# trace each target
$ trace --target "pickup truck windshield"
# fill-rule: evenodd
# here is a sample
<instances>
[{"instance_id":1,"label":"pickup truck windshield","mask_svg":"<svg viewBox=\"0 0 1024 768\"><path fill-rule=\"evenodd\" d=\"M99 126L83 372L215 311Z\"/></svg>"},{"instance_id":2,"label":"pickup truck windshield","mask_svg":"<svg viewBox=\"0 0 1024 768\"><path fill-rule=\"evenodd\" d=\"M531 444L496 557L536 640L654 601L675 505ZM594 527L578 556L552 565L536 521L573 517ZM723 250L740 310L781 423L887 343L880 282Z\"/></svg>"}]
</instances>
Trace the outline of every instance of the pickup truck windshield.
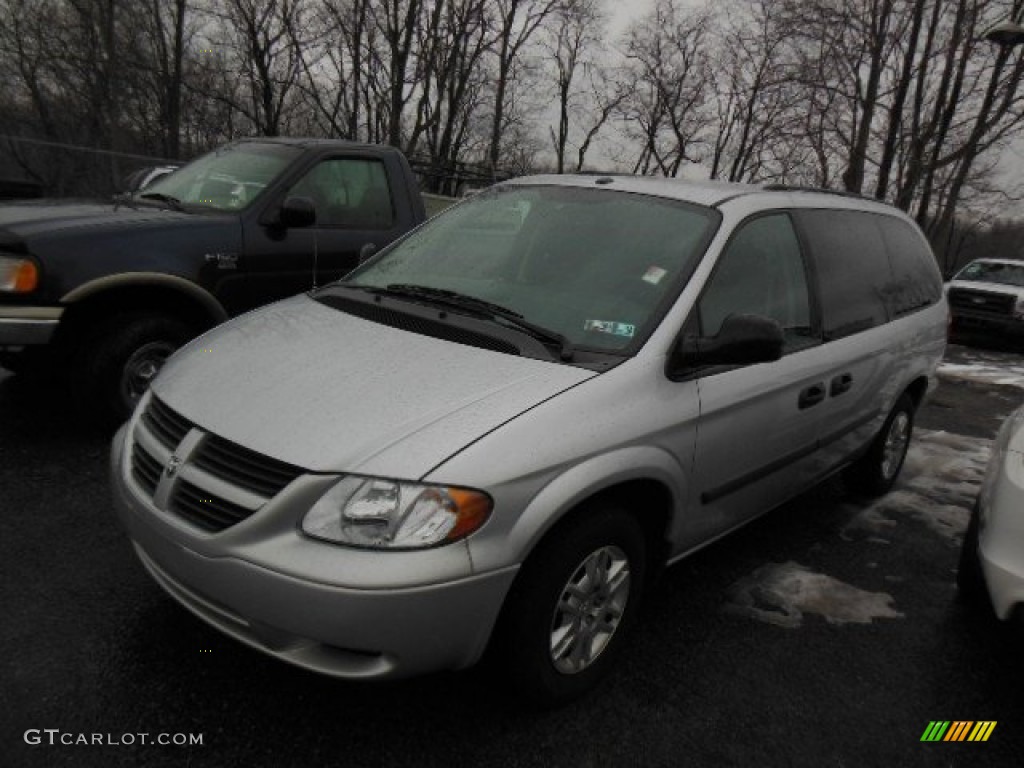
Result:
<instances>
[{"instance_id":1,"label":"pickup truck windshield","mask_svg":"<svg viewBox=\"0 0 1024 768\"><path fill-rule=\"evenodd\" d=\"M955 279L962 280L997 283L1017 287L1024 287L1024 262L1018 265L996 262L977 261L971 263L958 274Z\"/></svg>"},{"instance_id":2,"label":"pickup truck windshield","mask_svg":"<svg viewBox=\"0 0 1024 768\"><path fill-rule=\"evenodd\" d=\"M657 197L576 186L510 186L491 189L465 201L433 219L389 251L352 273L343 284L386 290L390 287L410 295L410 287L420 286L424 303L441 290L487 302L514 312L525 321L568 340L573 347L601 352L629 352L647 335L687 279L719 222L719 215L713 210Z\"/></svg>"},{"instance_id":3,"label":"pickup truck windshield","mask_svg":"<svg viewBox=\"0 0 1024 768\"><path fill-rule=\"evenodd\" d=\"M202 156L145 188L140 195L153 199L172 199L177 204L205 207L217 210L236 211L246 208L302 151L298 147L269 143L247 142L229 145Z\"/></svg>"}]
</instances>

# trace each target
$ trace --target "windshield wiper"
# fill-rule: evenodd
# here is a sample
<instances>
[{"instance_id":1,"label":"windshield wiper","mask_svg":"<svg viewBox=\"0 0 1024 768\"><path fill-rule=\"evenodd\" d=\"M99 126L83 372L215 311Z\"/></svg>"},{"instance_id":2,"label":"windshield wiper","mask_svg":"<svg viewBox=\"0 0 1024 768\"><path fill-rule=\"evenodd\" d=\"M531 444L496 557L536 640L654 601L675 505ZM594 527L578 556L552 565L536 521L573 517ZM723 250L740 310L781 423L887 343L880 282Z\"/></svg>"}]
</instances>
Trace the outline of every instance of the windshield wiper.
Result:
<instances>
[{"instance_id":1,"label":"windshield wiper","mask_svg":"<svg viewBox=\"0 0 1024 768\"><path fill-rule=\"evenodd\" d=\"M177 211L181 211L184 210L182 203L179 199L171 195L155 192L146 192L138 195L139 198L144 199L151 199L166 203L173 209Z\"/></svg>"},{"instance_id":2,"label":"windshield wiper","mask_svg":"<svg viewBox=\"0 0 1024 768\"><path fill-rule=\"evenodd\" d=\"M431 303L448 306L495 320L501 320L541 341L558 347L560 360L567 362L573 359L574 351L572 342L565 336L555 331L525 320L522 314L509 308L479 298L449 290L420 285L396 283L372 290L384 294L425 300ZM352 285L351 287L370 290L367 286Z\"/></svg>"}]
</instances>

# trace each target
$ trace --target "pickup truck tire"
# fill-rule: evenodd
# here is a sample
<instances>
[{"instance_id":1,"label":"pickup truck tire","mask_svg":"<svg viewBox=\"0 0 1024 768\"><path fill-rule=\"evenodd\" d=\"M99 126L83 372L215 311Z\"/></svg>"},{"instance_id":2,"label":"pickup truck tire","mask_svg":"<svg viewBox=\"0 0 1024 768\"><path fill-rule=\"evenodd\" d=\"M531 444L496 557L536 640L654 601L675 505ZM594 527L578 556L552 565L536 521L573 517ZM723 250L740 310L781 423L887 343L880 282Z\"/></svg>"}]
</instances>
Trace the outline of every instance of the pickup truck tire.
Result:
<instances>
[{"instance_id":1,"label":"pickup truck tire","mask_svg":"<svg viewBox=\"0 0 1024 768\"><path fill-rule=\"evenodd\" d=\"M16 352L0 352L0 366L8 371L25 379L36 381L43 381L54 377L59 369L59 365L52 351L46 347L28 347Z\"/></svg>"},{"instance_id":2,"label":"pickup truck tire","mask_svg":"<svg viewBox=\"0 0 1024 768\"><path fill-rule=\"evenodd\" d=\"M625 638L637 618L647 562L644 534L634 517L614 505L599 504L584 508L571 520L549 533L525 562L505 604L494 638L497 660L510 683L527 702L544 707L562 704L587 692L605 677L624 647Z\"/></svg>"},{"instance_id":3,"label":"pickup truck tire","mask_svg":"<svg viewBox=\"0 0 1024 768\"><path fill-rule=\"evenodd\" d=\"M914 402L908 394L903 394L897 401L867 453L844 471L844 480L848 488L856 495L867 497L876 497L887 493L893 486L903 465L911 440L915 411Z\"/></svg>"},{"instance_id":4,"label":"pickup truck tire","mask_svg":"<svg viewBox=\"0 0 1024 768\"><path fill-rule=\"evenodd\" d=\"M96 325L86 334L72 362L72 393L82 413L89 414L92 420L104 425L115 425L128 418L152 379L169 356L193 335L186 324L168 315L145 312L134 312L110 316Z\"/></svg>"}]
</instances>

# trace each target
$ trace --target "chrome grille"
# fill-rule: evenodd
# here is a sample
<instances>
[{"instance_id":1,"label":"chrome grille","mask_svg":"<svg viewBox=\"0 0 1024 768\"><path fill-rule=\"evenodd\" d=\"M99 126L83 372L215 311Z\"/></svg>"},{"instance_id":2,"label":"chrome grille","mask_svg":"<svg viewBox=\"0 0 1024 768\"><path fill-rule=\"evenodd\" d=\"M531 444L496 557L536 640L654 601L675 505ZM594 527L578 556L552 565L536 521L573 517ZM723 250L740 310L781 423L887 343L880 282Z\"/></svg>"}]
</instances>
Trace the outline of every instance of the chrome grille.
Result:
<instances>
[{"instance_id":1,"label":"chrome grille","mask_svg":"<svg viewBox=\"0 0 1024 768\"><path fill-rule=\"evenodd\" d=\"M1006 294L958 288L951 288L948 297L949 304L954 309L1009 316L1013 311L1016 301L1014 296Z\"/></svg>"},{"instance_id":2,"label":"chrome grille","mask_svg":"<svg viewBox=\"0 0 1024 768\"><path fill-rule=\"evenodd\" d=\"M163 444L172 449L178 445L193 425L154 396L142 417L143 421L153 435Z\"/></svg>"},{"instance_id":3,"label":"chrome grille","mask_svg":"<svg viewBox=\"0 0 1024 768\"><path fill-rule=\"evenodd\" d=\"M193 461L195 465L202 468L221 479L267 498L273 497L303 472L296 467L276 460L237 445L214 435L209 435L201 446Z\"/></svg>"},{"instance_id":4,"label":"chrome grille","mask_svg":"<svg viewBox=\"0 0 1024 768\"><path fill-rule=\"evenodd\" d=\"M249 517L254 511L213 495L186 481L180 480L170 501L170 509L181 517L199 527L211 532L219 532Z\"/></svg>"},{"instance_id":5,"label":"chrome grille","mask_svg":"<svg viewBox=\"0 0 1024 768\"><path fill-rule=\"evenodd\" d=\"M220 532L247 518L303 473L302 469L263 455L204 431L153 396L139 421L134 437L131 462L131 477L151 501L157 496L162 482L171 483L166 503L167 511L207 532ZM176 455L184 460L172 479L170 473L165 479L163 470Z\"/></svg>"},{"instance_id":6,"label":"chrome grille","mask_svg":"<svg viewBox=\"0 0 1024 768\"><path fill-rule=\"evenodd\" d=\"M132 475L136 482L145 489L151 498L155 492L160 479L162 468L158 461L137 443L132 454Z\"/></svg>"}]
</instances>

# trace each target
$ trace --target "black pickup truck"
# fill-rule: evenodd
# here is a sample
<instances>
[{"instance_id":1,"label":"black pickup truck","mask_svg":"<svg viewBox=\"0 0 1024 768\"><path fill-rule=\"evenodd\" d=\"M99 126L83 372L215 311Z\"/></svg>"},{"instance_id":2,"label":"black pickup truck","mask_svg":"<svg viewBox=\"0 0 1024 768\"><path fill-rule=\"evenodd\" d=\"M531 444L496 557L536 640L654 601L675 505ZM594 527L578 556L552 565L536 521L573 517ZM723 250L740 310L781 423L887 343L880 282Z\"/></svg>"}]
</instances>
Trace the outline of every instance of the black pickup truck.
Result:
<instances>
[{"instance_id":1,"label":"black pickup truck","mask_svg":"<svg viewBox=\"0 0 1024 768\"><path fill-rule=\"evenodd\" d=\"M82 408L109 421L126 416L167 357L183 342L236 314L341 277L373 251L389 243L426 219L424 203L409 164L400 152L390 147L329 140L264 138L235 141L197 159L137 193L107 201L36 200L0 205L0 365L13 371L40 370L64 374Z\"/></svg>"}]
</instances>

